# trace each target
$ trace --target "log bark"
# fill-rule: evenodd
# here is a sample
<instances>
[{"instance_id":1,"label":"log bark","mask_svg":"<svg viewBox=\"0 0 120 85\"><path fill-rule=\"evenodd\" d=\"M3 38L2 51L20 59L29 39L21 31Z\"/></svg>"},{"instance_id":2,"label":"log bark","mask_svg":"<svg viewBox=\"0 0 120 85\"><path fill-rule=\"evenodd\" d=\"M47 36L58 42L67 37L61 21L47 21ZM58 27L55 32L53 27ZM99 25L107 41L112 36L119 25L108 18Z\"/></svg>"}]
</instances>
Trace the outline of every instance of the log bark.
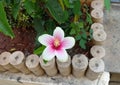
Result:
<instances>
[{"instance_id":1,"label":"log bark","mask_svg":"<svg viewBox=\"0 0 120 85\"><path fill-rule=\"evenodd\" d=\"M30 69L29 71L28 69L25 65L25 56L23 52L19 51L16 51L12 53L10 57L10 64L11 64L17 69L23 73L25 74L29 74L30 73Z\"/></svg>"},{"instance_id":2,"label":"log bark","mask_svg":"<svg viewBox=\"0 0 120 85\"><path fill-rule=\"evenodd\" d=\"M86 77L91 80L95 80L99 78L100 76L104 71L105 66L103 60L99 58L95 57L97 58L92 58L89 62L89 66L87 72L86 73Z\"/></svg>"},{"instance_id":3,"label":"log bark","mask_svg":"<svg viewBox=\"0 0 120 85\"><path fill-rule=\"evenodd\" d=\"M104 30L104 26L100 23L93 23L91 26L91 28L93 31L94 32L98 30Z\"/></svg>"},{"instance_id":4,"label":"log bark","mask_svg":"<svg viewBox=\"0 0 120 85\"><path fill-rule=\"evenodd\" d=\"M66 76L70 75L71 71L71 57L69 55L68 60L69 61L63 62L59 62L61 61L57 60L57 66L59 71L62 76Z\"/></svg>"},{"instance_id":5,"label":"log bark","mask_svg":"<svg viewBox=\"0 0 120 85\"><path fill-rule=\"evenodd\" d=\"M101 29L102 30L98 30L94 32L93 33L93 41L94 39L93 43L97 44L101 44L106 40L107 36L106 32L105 31Z\"/></svg>"},{"instance_id":6,"label":"log bark","mask_svg":"<svg viewBox=\"0 0 120 85\"><path fill-rule=\"evenodd\" d=\"M43 68L48 76L55 76L57 73L58 72L56 67L55 58L54 58L46 63L44 61L42 57L42 55L39 60L40 60L41 67Z\"/></svg>"},{"instance_id":7,"label":"log bark","mask_svg":"<svg viewBox=\"0 0 120 85\"><path fill-rule=\"evenodd\" d=\"M102 9L103 11L104 5L104 1L102 0L95 0L91 2L91 8L94 9Z\"/></svg>"},{"instance_id":8,"label":"log bark","mask_svg":"<svg viewBox=\"0 0 120 85\"><path fill-rule=\"evenodd\" d=\"M102 46L98 45L94 45L90 50L91 55L94 57L103 58L105 55L105 50Z\"/></svg>"},{"instance_id":9,"label":"log bark","mask_svg":"<svg viewBox=\"0 0 120 85\"><path fill-rule=\"evenodd\" d=\"M84 76L86 70L88 65L88 59L85 55L81 54L76 54L78 55L73 56L72 63L72 68L73 66L72 73L76 78L80 78Z\"/></svg>"},{"instance_id":10,"label":"log bark","mask_svg":"<svg viewBox=\"0 0 120 85\"><path fill-rule=\"evenodd\" d=\"M3 53L1 53L1 55L0 55L0 65L3 66L1 67L1 70L5 71L5 69L10 71L10 72L20 72L15 68L10 63L9 59L10 59L10 55L12 54L10 52L3 52ZM6 68L4 69L4 68Z\"/></svg>"},{"instance_id":11,"label":"log bark","mask_svg":"<svg viewBox=\"0 0 120 85\"><path fill-rule=\"evenodd\" d=\"M93 9L91 12L91 14L93 22L103 23L103 10L99 9Z\"/></svg>"},{"instance_id":12,"label":"log bark","mask_svg":"<svg viewBox=\"0 0 120 85\"><path fill-rule=\"evenodd\" d=\"M26 60L26 65L30 71L32 71L36 76L40 76L44 74L44 71L41 67L39 61L39 57L37 55L33 54L32 54L28 56Z\"/></svg>"}]
</instances>

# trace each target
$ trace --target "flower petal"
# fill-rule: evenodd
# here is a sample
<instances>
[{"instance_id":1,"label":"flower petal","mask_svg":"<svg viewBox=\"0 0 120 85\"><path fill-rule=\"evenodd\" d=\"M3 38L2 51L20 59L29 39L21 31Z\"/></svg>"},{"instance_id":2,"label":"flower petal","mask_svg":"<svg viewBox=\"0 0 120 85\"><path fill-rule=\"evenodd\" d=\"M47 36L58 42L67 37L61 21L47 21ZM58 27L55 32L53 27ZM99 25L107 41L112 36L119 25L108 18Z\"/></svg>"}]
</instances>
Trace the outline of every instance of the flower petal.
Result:
<instances>
[{"instance_id":1,"label":"flower petal","mask_svg":"<svg viewBox=\"0 0 120 85\"><path fill-rule=\"evenodd\" d=\"M64 30L63 32L62 28L58 27L56 27L53 33L53 35L54 37L59 39L61 42L64 38Z\"/></svg>"},{"instance_id":2,"label":"flower petal","mask_svg":"<svg viewBox=\"0 0 120 85\"><path fill-rule=\"evenodd\" d=\"M48 46L52 44L54 40L53 36L46 34L42 34L44 35L39 36L38 41L42 44L46 46Z\"/></svg>"},{"instance_id":3,"label":"flower petal","mask_svg":"<svg viewBox=\"0 0 120 85\"><path fill-rule=\"evenodd\" d=\"M62 43L63 48L68 49L72 48L75 44L75 39L72 37L65 37Z\"/></svg>"},{"instance_id":4,"label":"flower petal","mask_svg":"<svg viewBox=\"0 0 120 85\"><path fill-rule=\"evenodd\" d=\"M55 50L50 47L49 47L45 48L45 49L42 54L43 59L49 61L53 59L55 55Z\"/></svg>"},{"instance_id":5,"label":"flower petal","mask_svg":"<svg viewBox=\"0 0 120 85\"><path fill-rule=\"evenodd\" d=\"M61 50L57 50L55 54L56 54L57 59L61 62L66 62L68 59L68 55L65 49L59 49Z\"/></svg>"}]
</instances>

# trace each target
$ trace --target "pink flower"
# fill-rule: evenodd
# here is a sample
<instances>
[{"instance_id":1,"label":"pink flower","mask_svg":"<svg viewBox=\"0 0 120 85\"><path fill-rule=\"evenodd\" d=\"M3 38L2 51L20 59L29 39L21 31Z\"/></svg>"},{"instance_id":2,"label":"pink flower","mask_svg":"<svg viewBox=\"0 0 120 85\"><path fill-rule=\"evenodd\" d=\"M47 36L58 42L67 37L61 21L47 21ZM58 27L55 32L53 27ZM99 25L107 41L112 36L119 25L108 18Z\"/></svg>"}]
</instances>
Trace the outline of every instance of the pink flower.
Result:
<instances>
[{"instance_id":1,"label":"pink flower","mask_svg":"<svg viewBox=\"0 0 120 85\"><path fill-rule=\"evenodd\" d=\"M46 47L42 54L43 59L49 61L51 60L56 56L58 60L62 62L66 62L68 59L68 55L65 49L69 49L73 47L75 44L75 39L72 37L64 37L64 32L60 27L56 27L56 28L53 33L53 36L46 34L42 34L44 35L39 36L38 41L42 44L46 46Z\"/></svg>"}]
</instances>

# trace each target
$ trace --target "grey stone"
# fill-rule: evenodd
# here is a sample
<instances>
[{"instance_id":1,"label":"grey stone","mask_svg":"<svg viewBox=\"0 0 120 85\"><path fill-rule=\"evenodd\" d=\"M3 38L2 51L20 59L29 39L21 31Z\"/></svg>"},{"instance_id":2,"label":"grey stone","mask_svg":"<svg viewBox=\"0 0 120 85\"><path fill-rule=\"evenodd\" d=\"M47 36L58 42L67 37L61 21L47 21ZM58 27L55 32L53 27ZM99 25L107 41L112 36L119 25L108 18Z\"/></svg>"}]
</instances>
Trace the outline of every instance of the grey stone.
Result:
<instances>
[{"instance_id":1,"label":"grey stone","mask_svg":"<svg viewBox=\"0 0 120 85\"><path fill-rule=\"evenodd\" d=\"M105 30L107 34L107 39L103 44L104 48L105 46L106 51L106 55L103 59L105 62L105 70L109 72L113 72L120 73L120 5L118 4L112 4L111 9L110 11L105 11L104 20L104 24L103 22L105 29Z\"/></svg>"},{"instance_id":2,"label":"grey stone","mask_svg":"<svg viewBox=\"0 0 120 85\"><path fill-rule=\"evenodd\" d=\"M37 77L31 74L29 75L25 75L21 73L14 73L6 72L4 73L0 73L0 85L108 85L110 78L110 76L108 72L104 72L99 78L93 81L90 80L85 77L79 79L78 77L78 79L71 75L67 77L62 77L62 76L58 74L58 75L53 77L49 77L45 75L40 77Z\"/></svg>"}]
</instances>

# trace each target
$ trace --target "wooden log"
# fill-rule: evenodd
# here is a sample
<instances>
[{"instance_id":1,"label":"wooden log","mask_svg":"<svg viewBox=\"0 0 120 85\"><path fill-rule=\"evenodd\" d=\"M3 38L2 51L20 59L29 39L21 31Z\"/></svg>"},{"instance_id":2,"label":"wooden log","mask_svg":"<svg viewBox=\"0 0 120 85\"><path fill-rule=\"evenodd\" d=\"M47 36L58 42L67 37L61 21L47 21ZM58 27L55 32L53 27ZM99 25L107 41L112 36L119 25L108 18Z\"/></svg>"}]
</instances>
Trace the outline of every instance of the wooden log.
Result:
<instances>
[{"instance_id":1,"label":"wooden log","mask_svg":"<svg viewBox=\"0 0 120 85\"><path fill-rule=\"evenodd\" d=\"M58 72L56 67L55 58L54 58L46 63L44 61L41 55L40 60L41 67L45 70L45 71L48 76L55 76L57 73Z\"/></svg>"},{"instance_id":2,"label":"wooden log","mask_svg":"<svg viewBox=\"0 0 120 85\"><path fill-rule=\"evenodd\" d=\"M30 71L32 71L36 76L40 76L44 74L44 71L41 67L39 61L39 57L37 55L33 54L32 54L28 56L26 60L26 65Z\"/></svg>"},{"instance_id":3,"label":"wooden log","mask_svg":"<svg viewBox=\"0 0 120 85\"><path fill-rule=\"evenodd\" d=\"M88 65L88 59L85 55L81 54L76 54L78 55L73 56L72 63L72 68L73 66L72 73L76 78L80 78L84 76L86 70Z\"/></svg>"},{"instance_id":4,"label":"wooden log","mask_svg":"<svg viewBox=\"0 0 120 85\"><path fill-rule=\"evenodd\" d=\"M10 59L10 55L12 54L10 52L3 52L3 53L1 53L1 55L0 55L0 64L3 67L1 68L3 71L5 71L5 69L10 71L10 72L20 72L15 68L10 63L9 59ZM6 68L4 69L4 68Z\"/></svg>"},{"instance_id":5,"label":"wooden log","mask_svg":"<svg viewBox=\"0 0 120 85\"><path fill-rule=\"evenodd\" d=\"M91 12L91 14L93 22L103 23L103 10L101 9L93 9Z\"/></svg>"},{"instance_id":6,"label":"wooden log","mask_svg":"<svg viewBox=\"0 0 120 85\"><path fill-rule=\"evenodd\" d=\"M105 65L104 66L104 61L101 59L97 57L90 59L89 64L89 65L88 69L86 73L86 77L91 80L95 80L99 78L104 71Z\"/></svg>"},{"instance_id":7,"label":"wooden log","mask_svg":"<svg viewBox=\"0 0 120 85\"><path fill-rule=\"evenodd\" d=\"M98 30L104 30L104 26L100 23L93 23L91 26L91 28L93 31L94 32Z\"/></svg>"},{"instance_id":8,"label":"wooden log","mask_svg":"<svg viewBox=\"0 0 120 85\"><path fill-rule=\"evenodd\" d=\"M19 51L16 51L12 53L10 57L10 64L14 66L14 67L20 71L25 74L29 74L30 73L30 69L29 71L28 69L25 65L25 57L23 52Z\"/></svg>"},{"instance_id":9,"label":"wooden log","mask_svg":"<svg viewBox=\"0 0 120 85\"><path fill-rule=\"evenodd\" d=\"M91 8L94 9L102 9L103 11L104 5L104 1L102 0L95 0L91 2Z\"/></svg>"},{"instance_id":10,"label":"wooden log","mask_svg":"<svg viewBox=\"0 0 120 85\"><path fill-rule=\"evenodd\" d=\"M94 32L93 33L93 41L94 39L93 43L97 44L101 44L106 40L107 36L106 32L105 31L101 29L102 30L98 30Z\"/></svg>"},{"instance_id":11,"label":"wooden log","mask_svg":"<svg viewBox=\"0 0 120 85\"><path fill-rule=\"evenodd\" d=\"M66 76L70 75L71 71L71 57L69 55L68 60L69 61L63 62L59 62L61 61L57 60L57 66L59 71L62 76Z\"/></svg>"},{"instance_id":12,"label":"wooden log","mask_svg":"<svg viewBox=\"0 0 120 85\"><path fill-rule=\"evenodd\" d=\"M4 72L7 71L4 67L0 65L0 72Z\"/></svg>"},{"instance_id":13,"label":"wooden log","mask_svg":"<svg viewBox=\"0 0 120 85\"><path fill-rule=\"evenodd\" d=\"M98 45L94 45L90 50L91 55L94 57L103 58L105 55L105 50L102 46Z\"/></svg>"}]
</instances>

